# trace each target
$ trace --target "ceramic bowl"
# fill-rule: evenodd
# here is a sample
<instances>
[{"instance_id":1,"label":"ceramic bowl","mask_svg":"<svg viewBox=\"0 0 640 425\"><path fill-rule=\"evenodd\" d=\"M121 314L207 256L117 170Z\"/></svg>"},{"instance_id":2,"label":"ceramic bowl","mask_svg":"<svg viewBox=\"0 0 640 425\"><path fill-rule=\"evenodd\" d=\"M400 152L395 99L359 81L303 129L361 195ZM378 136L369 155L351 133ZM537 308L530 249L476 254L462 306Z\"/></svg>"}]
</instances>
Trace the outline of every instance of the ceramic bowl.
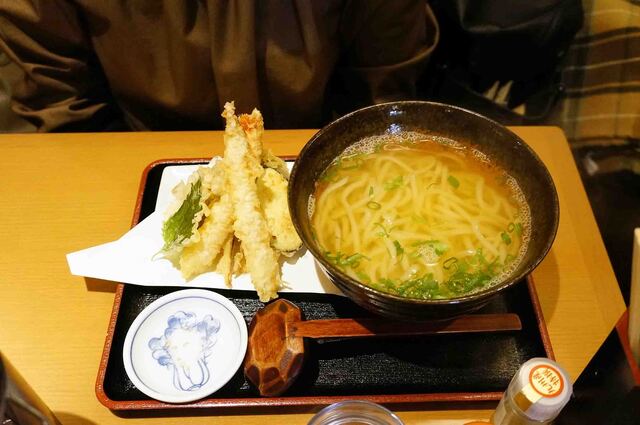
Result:
<instances>
[{"instance_id":1,"label":"ceramic bowl","mask_svg":"<svg viewBox=\"0 0 640 425\"><path fill-rule=\"evenodd\" d=\"M139 390L151 398L171 403L182 403L194 401L210 395L225 385L235 374L242 363L247 347L248 339L246 323L240 311L230 300L215 292L201 289L187 289L170 293L152 302L136 317L126 335L123 351L123 360L127 376Z\"/></svg>"},{"instance_id":2,"label":"ceramic bowl","mask_svg":"<svg viewBox=\"0 0 640 425\"><path fill-rule=\"evenodd\" d=\"M503 126L474 112L444 104L416 101L381 104L365 108L339 118L317 132L301 151L291 173L288 196L290 210L293 222L304 243L333 283L347 296L364 308L387 317L406 320L436 320L454 317L480 308L501 292L520 281L540 263L550 249L557 231L559 216L559 206L555 186L548 170L533 150L518 136ZM321 249L313 238L308 208L309 198L313 195L317 180L323 172L341 152L354 143L366 137L408 131L443 136L470 145L487 155L492 161L498 164L519 183L531 210L532 230L527 251L519 266L502 281L483 290L457 298L432 300L405 298L376 290L353 279L323 257Z\"/></svg>"}]
</instances>

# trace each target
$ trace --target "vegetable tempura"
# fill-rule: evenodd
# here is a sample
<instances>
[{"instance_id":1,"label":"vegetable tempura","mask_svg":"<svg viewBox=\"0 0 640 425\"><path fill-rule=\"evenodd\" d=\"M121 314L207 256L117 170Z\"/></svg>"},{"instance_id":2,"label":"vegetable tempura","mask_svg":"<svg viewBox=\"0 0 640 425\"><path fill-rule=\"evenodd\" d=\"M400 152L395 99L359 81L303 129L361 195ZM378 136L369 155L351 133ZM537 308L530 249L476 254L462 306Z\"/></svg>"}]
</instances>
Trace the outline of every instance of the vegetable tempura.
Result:
<instances>
[{"instance_id":1,"label":"vegetable tempura","mask_svg":"<svg viewBox=\"0 0 640 425\"><path fill-rule=\"evenodd\" d=\"M287 200L288 170L284 161L262 147L263 119L257 108L250 114L236 116L233 103L227 103L222 114L226 121L224 157L198 169L186 182L179 185L173 191L177 203L169 209L163 228L164 247L162 253L179 267L186 280L208 271L216 271L223 275L227 285L231 286L232 275L248 272L261 300L265 302L276 297L281 281L278 258L281 254L290 256L301 247L302 243L294 228L289 215Z\"/></svg>"}]
</instances>

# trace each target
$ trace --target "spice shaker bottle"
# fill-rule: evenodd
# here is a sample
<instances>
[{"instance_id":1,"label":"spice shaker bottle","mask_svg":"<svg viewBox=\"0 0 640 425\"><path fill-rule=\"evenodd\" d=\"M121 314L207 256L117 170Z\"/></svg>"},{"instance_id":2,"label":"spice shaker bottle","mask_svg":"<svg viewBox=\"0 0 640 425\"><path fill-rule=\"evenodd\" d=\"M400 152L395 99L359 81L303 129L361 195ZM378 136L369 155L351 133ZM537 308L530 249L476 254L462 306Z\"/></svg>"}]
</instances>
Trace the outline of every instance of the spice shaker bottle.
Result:
<instances>
[{"instance_id":1,"label":"spice shaker bottle","mask_svg":"<svg viewBox=\"0 0 640 425\"><path fill-rule=\"evenodd\" d=\"M569 400L572 394L572 385L568 375L556 362L546 358L533 358L523 364L511 381L505 393L491 419L492 425L535 425L550 424L558 415Z\"/></svg>"}]
</instances>

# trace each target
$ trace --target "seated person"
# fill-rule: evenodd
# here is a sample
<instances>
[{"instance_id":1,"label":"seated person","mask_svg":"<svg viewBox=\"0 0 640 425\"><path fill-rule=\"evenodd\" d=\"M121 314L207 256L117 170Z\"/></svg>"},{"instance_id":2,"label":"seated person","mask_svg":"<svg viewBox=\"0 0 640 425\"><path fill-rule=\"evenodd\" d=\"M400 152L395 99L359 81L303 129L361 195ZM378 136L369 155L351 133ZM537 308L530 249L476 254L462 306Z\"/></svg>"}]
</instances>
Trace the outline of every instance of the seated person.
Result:
<instances>
[{"instance_id":1,"label":"seated person","mask_svg":"<svg viewBox=\"0 0 640 425\"><path fill-rule=\"evenodd\" d=\"M38 131L167 130L192 130L219 129L222 125L221 110L226 101L235 100L238 111L262 110L267 128L318 127L337 115L368 104L414 97L416 80L435 44L437 25L423 0L304 1L276 2L247 0L178 2L155 0L117 1L79 0L15 0L0 3L0 47L26 74L13 88L13 111L35 125Z\"/></svg>"}]
</instances>

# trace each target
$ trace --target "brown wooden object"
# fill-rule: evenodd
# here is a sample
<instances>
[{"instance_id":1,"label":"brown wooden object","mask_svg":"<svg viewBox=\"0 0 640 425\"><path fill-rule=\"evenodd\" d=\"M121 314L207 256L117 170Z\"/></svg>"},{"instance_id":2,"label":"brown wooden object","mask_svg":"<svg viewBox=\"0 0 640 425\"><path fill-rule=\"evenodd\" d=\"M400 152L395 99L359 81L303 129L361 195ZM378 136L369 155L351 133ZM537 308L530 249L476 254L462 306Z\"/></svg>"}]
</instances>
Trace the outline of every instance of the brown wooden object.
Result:
<instances>
[{"instance_id":1,"label":"brown wooden object","mask_svg":"<svg viewBox=\"0 0 640 425\"><path fill-rule=\"evenodd\" d=\"M304 337L315 338L327 338L400 336L509 331L523 329L519 317L515 314L476 314L459 317L448 321L432 322L398 322L380 318L346 319L332 319L303 321L300 309L292 303L282 298L267 305L256 313L250 324L248 348L244 363L244 372L247 379L255 385L262 396L276 396L281 394L293 383L300 372L304 361Z\"/></svg>"}]
</instances>

